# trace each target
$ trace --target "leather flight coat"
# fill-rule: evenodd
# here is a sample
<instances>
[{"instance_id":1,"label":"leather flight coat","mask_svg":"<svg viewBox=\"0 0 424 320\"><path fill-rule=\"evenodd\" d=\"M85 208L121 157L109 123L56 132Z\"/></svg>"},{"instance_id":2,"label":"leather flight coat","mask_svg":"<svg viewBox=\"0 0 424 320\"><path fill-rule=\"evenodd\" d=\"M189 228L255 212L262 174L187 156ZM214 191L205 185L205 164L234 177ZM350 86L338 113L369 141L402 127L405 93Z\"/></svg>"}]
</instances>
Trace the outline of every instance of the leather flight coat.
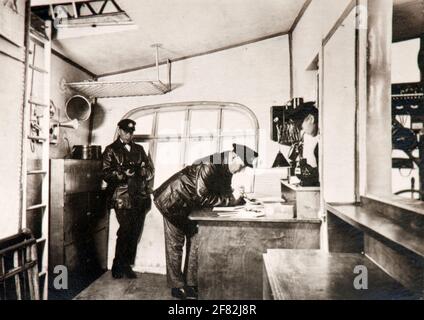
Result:
<instances>
[{"instance_id":1,"label":"leather flight coat","mask_svg":"<svg viewBox=\"0 0 424 320\"><path fill-rule=\"evenodd\" d=\"M185 220L193 209L205 207L224 206L229 206L234 204L235 200L231 186L232 175L225 161L216 163L211 162L214 156L210 156L197 161L192 165L186 167L172 176L153 192L155 204L159 210L168 220L176 222Z\"/></svg>"},{"instance_id":2,"label":"leather flight coat","mask_svg":"<svg viewBox=\"0 0 424 320\"><path fill-rule=\"evenodd\" d=\"M103 155L103 178L107 183L107 192L109 203L109 207L113 207L116 209L127 209L145 207L146 201L150 201L150 195L152 191L152 185L154 174L154 168L152 160L145 152L143 147L135 143L130 143L131 151L127 150L119 138L115 142L105 148ZM130 167L135 173L133 177L127 177L123 171ZM118 180L118 174L123 174L124 180Z\"/></svg>"}]
</instances>

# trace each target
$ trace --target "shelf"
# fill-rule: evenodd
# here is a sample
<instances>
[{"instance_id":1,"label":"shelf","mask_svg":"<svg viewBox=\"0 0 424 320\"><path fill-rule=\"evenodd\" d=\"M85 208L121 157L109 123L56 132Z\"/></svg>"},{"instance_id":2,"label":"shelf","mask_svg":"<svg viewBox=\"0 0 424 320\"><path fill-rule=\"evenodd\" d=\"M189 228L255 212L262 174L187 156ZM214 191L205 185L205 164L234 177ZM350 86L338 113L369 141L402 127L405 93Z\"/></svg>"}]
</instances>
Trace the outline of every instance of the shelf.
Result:
<instances>
[{"instance_id":1,"label":"shelf","mask_svg":"<svg viewBox=\"0 0 424 320\"><path fill-rule=\"evenodd\" d=\"M159 77L159 56L158 51L160 44L151 45L156 49L156 66L157 76L156 80L140 80L118 81L89 81L69 83L65 84L65 85L78 93L90 98L106 98L127 97L138 96L161 95L171 91L171 63L169 59L166 60L167 70L167 84L162 82Z\"/></svg>"},{"instance_id":2,"label":"shelf","mask_svg":"<svg viewBox=\"0 0 424 320\"><path fill-rule=\"evenodd\" d=\"M83 95L92 98L102 98L125 97L135 96L158 95L164 94L170 91L170 85L166 85L160 81L156 80L152 81L148 80L139 80L137 81L91 81L71 83L66 84L66 86Z\"/></svg>"},{"instance_id":3,"label":"shelf","mask_svg":"<svg viewBox=\"0 0 424 320\"><path fill-rule=\"evenodd\" d=\"M363 207L355 205L348 205L326 204L326 210L327 210L349 224L363 231L371 234L375 234L409 250L414 253L424 258L424 236L417 231L413 231L393 222L393 221L372 211L368 210Z\"/></svg>"}]
</instances>

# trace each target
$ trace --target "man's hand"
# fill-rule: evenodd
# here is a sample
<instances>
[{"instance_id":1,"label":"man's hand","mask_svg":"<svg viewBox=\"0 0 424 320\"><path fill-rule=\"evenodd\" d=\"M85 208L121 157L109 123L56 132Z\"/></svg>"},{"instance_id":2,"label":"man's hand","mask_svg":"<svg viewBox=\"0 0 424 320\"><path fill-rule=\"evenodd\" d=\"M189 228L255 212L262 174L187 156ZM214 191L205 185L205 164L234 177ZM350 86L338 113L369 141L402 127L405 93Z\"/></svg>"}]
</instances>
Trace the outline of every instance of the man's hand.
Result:
<instances>
[{"instance_id":1,"label":"man's hand","mask_svg":"<svg viewBox=\"0 0 424 320\"><path fill-rule=\"evenodd\" d=\"M117 178L118 178L119 181L125 180L124 179L125 176L130 177L134 176L135 172L130 169L127 169L124 173L118 172L115 173Z\"/></svg>"},{"instance_id":2,"label":"man's hand","mask_svg":"<svg viewBox=\"0 0 424 320\"><path fill-rule=\"evenodd\" d=\"M124 179L124 175L118 172L115 173L117 178L118 178L118 180L122 181Z\"/></svg>"},{"instance_id":3,"label":"man's hand","mask_svg":"<svg viewBox=\"0 0 424 320\"><path fill-rule=\"evenodd\" d=\"M246 203L244 199L244 190L241 188L238 189L233 191L233 195L235 199L234 204L235 205L242 205Z\"/></svg>"},{"instance_id":4,"label":"man's hand","mask_svg":"<svg viewBox=\"0 0 424 320\"><path fill-rule=\"evenodd\" d=\"M145 163L146 162L142 162L140 168L141 166L140 172L140 176L147 176L148 173L147 170Z\"/></svg>"},{"instance_id":5,"label":"man's hand","mask_svg":"<svg viewBox=\"0 0 424 320\"><path fill-rule=\"evenodd\" d=\"M125 172L126 176L130 177L134 176L135 172L130 169L127 169Z\"/></svg>"},{"instance_id":6,"label":"man's hand","mask_svg":"<svg viewBox=\"0 0 424 320\"><path fill-rule=\"evenodd\" d=\"M246 204L246 202L243 197L239 197L241 198L236 199L234 205L234 206L238 206Z\"/></svg>"}]
</instances>

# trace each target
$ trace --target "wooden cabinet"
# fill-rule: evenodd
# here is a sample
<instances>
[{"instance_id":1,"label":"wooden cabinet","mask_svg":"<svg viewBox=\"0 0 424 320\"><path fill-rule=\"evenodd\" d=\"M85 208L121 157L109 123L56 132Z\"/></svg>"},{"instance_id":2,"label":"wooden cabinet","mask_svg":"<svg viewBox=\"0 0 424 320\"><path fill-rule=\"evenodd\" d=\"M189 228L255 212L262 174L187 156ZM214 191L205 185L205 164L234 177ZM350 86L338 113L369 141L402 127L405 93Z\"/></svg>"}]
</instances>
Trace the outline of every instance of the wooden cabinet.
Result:
<instances>
[{"instance_id":1,"label":"wooden cabinet","mask_svg":"<svg viewBox=\"0 0 424 320\"><path fill-rule=\"evenodd\" d=\"M88 160L59 159L51 161L50 221L49 262L50 276L50 297L55 298L71 298L88 285L107 269L107 259L109 216L107 208L105 194L101 188L102 182L101 173L102 161ZM57 290L53 287L54 269L58 264L67 267L69 277L68 290Z\"/></svg>"},{"instance_id":2,"label":"wooden cabinet","mask_svg":"<svg viewBox=\"0 0 424 320\"><path fill-rule=\"evenodd\" d=\"M319 217L318 213L320 209L320 187L304 187L288 183L287 181L282 181L281 184L282 197L288 201L289 203L294 205L294 218L307 219L313 219Z\"/></svg>"},{"instance_id":3,"label":"wooden cabinet","mask_svg":"<svg viewBox=\"0 0 424 320\"><path fill-rule=\"evenodd\" d=\"M320 233L321 221L317 219L285 219L265 217L251 218L219 217L209 209L194 211L190 216L190 219L198 222L199 230L198 235L199 239L198 260L198 277L199 299L208 300L258 300L263 298L262 267L262 254L273 248L308 249L320 249Z\"/></svg>"}]
</instances>

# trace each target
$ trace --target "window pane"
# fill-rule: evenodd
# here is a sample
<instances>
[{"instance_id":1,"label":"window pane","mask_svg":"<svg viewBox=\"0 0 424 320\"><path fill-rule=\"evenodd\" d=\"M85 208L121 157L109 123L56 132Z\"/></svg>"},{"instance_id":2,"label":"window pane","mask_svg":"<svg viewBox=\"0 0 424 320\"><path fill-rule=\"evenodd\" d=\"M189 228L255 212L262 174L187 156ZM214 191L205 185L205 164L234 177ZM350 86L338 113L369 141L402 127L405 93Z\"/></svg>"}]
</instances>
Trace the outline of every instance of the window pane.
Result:
<instances>
[{"instance_id":1,"label":"window pane","mask_svg":"<svg viewBox=\"0 0 424 320\"><path fill-rule=\"evenodd\" d=\"M147 153L145 154L149 154L149 151L150 143L146 141L147 142L140 142L136 141L137 144L142 146L144 150Z\"/></svg>"},{"instance_id":2,"label":"window pane","mask_svg":"<svg viewBox=\"0 0 424 320\"><path fill-rule=\"evenodd\" d=\"M256 147L255 138L254 136L228 136L226 137L222 137L221 150L222 151L232 150L232 144L235 143L248 146L250 148L256 151Z\"/></svg>"},{"instance_id":3,"label":"window pane","mask_svg":"<svg viewBox=\"0 0 424 320\"><path fill-rule=\"evenodd\" d=\"M420 49L420 39L412 39L414 40L404 41L392 44L392 83L397 83L420 82L420 71L417 62L416 58Z\"/></svg>"},{"instance_id":4,"label":"window pane","mask_svg":"<svg viewBox=\"0 0 424 320\"><path fill-rule=\"evenodd\" d=\"M215 139L190 139L187 146L186 159L186 164L192 164L197 160L206 156L213 154L217 152L217 140Z\"/></svg>"},{"instance_id":5,"label":"window pane","mask_svg":"<svg viewBox=\"0 0 424 320\"><path fill-rule=\"evenodd\" d=\"M158 135L162 136L177 135L183 135L184 131L185 121L185 111L179 111L175 112L162 112L158 114Z\"/></svg>"},{"instance_id":6,"label":"window pane","mask_svg":"<svg viewBox=\"0 0 424 320\"><path fill-rule=\"evenodd\" d=\"M218 127L218 116L219 110L193 110L190 114L190 135L211 135L216 136Z\"/></svg>"},{"instance_id":7,"label":"window pane","mask_svg":"<svg viewBox=\"0 0 424 320\"><path fill-rule=\"evenodd\" d=\"M179 171L182 167L181 159L182 147L183 146L181 141L174 141L170 142L158 142L155 163L155 174L154 187L156 188L160 185L175 173Z\"/></svg>"},{"instance_id":8,"label":"window pane","mask_svg":"<svg viewBox=\"0 0 424 320\"><path fill-rule=\"evenodd\" d=\"M135 118L136 124L136 129L135 134L138 135L150 135L152 134L152 130L154 114L149 114L136 119Z\"/></svg>"},{"instance_id":9,"label":"window pane","mask_svg":"<svg viewBox=\"0 0 424 320\"><path fill-rule=\"evenodd\" d=\"M248 115L241 112L242 111L227 110L223 110L222 129L222 134L228 134L232 133L243 134L255 134L254 125Z\"/></svg>"}]
</instances>

